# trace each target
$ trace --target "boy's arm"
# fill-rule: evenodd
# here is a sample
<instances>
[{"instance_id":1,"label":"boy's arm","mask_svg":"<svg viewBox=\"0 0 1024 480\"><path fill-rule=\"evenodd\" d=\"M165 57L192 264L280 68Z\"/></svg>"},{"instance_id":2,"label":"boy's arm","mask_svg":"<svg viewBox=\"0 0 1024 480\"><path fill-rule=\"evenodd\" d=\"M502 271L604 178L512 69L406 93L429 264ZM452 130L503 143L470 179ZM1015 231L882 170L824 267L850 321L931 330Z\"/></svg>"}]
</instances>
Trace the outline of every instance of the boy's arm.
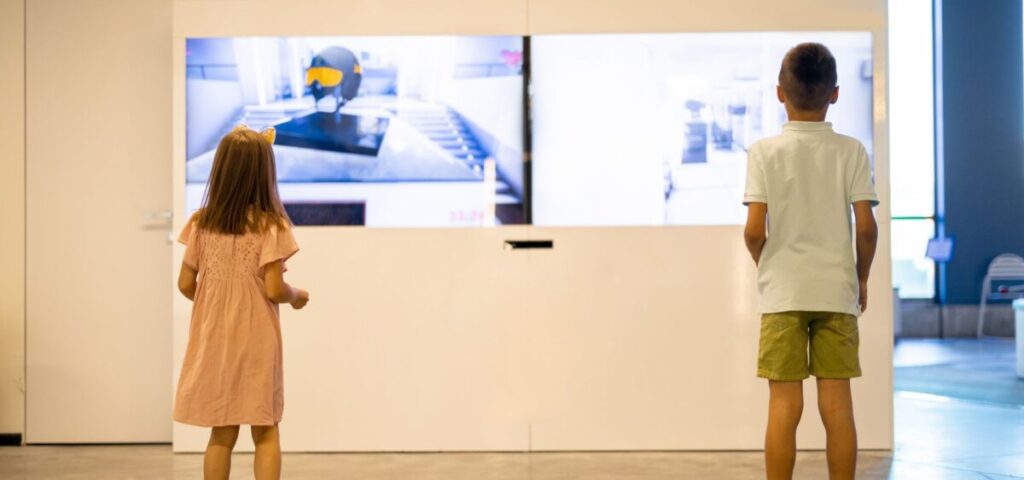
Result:
<instances>
[{"instance_id":1,"label":"boy's arm","mask_svg":"<svg viewBox=\"0 0 1024 480\"><path fill-rule=\"evenodd\" d=\"M856 234L857 272L860 289L860 305L862 313L867 307L867 283L872 262L876 251L878 232L877 225L873 213L871 201L858 201L853 203L856 227Z\"/></svg>"},{"instance_id":2,"label":"boy's arm","mask_svg":"<svg viewBox=\"0 0 1024 480\"><path fill-rule=\"evenodd\" d=\"M195 269L182 262L178 280L178 289L183 295L191 301L194 301L194 298L197 286L197 277L198 273Z\"/></svg>"},{"instance_id":3,"label":"boy's arm","mask_svg":"<svg viewBox=\"0 0 1024 480\"><path fill-rule=\"evenodd\" d=\"M766 216L767 218L767 204L758 202L750 202L748 205L748 216L744 232L744 237L747 248L755 264L759 264L760 258L766 241L767 235Z\"/></svg>"}]
</instances>

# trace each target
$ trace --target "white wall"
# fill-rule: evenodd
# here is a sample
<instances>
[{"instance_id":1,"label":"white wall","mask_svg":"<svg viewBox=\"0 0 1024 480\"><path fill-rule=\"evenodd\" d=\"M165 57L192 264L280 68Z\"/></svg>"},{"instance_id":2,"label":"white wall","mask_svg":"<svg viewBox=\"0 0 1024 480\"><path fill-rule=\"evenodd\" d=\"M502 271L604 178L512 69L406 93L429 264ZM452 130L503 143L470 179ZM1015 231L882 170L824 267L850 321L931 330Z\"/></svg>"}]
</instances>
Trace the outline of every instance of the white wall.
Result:
<instances>
[{"instance_id":1,"label":"white wall","mask_svg":"<svg viewBox=\"0 0 1024 480\"><path fill-rule=\"evenodd\" d=\"M170 66L171 0L35 0L26 4L26 201L27 211L26 236L26 365L27 375L26 440L30 443L71 442L158 442L170 440L170 293L173 287L166 269L171 255L166 226L145 223L144 214L170 208Z\"/></svg>"},{"instance_id":2,"label":"white wall","mask_svg":"<svg viewBox=\"0 0 1024 480\"><path fill-rule=\"evenodd\" d=\"M592 418L591 407L692 409L685 393L729 377L742 381L728 387L747 406L737 411L751 431L761 428L763 387L750 376L753 275L732 229L690 230L535 230L517 228L467 232L420 232L415 239L399 231L346 231L342 238L327 228L300 231L304 250L294 264L295 281L310 283L318 297L304 318L286 314L289 398L285 428L286 447L297 449L346 444L329 433L343 434L353 449L394 446L395 430L364 419L364 432L344 425L376 404L349 402L336 389L364 389L394 397L405 383L420 402L387 412L421 437L408 447L547 448L573 439ZM32 158L61 172L56 185L43 175L30 182L36 235L43 240L36 256L57 245L57 258L34 262L36 302L61 304L84 284L100 305L110 306L113 293L138 294L153 314L115 310L128 321L149 322L146 329L94 327L109 315L68 317L70 330L53 329L48 335L76 338L86 352L64 360L82 362L102 383L116 380L125 362L154 377L159 385L115 391L84 384L73 395L76 415L92 416L97 405L120 406L115 395L147 394L142 411L113 412L136 422L167 422L171 382L165 379L170 332L160 327L171 281L164 266L165 287L148 288L117 268L127 262L109 252L134 244L117 244L108 250L83 247L75 238L94 238L96 225L86 221L104 216L130 233L142 211L162 208L154 202L118 218L106 210L139 197L138 186L169 202L169 160L160 153L169 141L167 82L172 58L166 49L169 1L33 2L37 20L51 39L29 49L39 74L54 72L44 62L63 45L79 53L77 86L47 84L34 92L35 137ZM420 0L352 3L306 0L288 12L270 11L264 2L175 0L178 36L198 32L328 35L338 33L523 33L769 29L873 29L876 34L875 118L881 195L888 201L887 114L882 1L836 0L830 17L803 15L820 5L812 0L777 2L727 0L693 16L688 2L599 0L591 1L527 1L439 1L423 12ZM24 316L24 116L23 0L0 0L0 101L7 107L0 112L0 222L5 228L0 240L0 432L22 432L21 388ZM891 428L889 320L884 296L879 295L864 323L865 379L855 382L865 447L890 447ZM691 296L674 299L676 284L702 293L718 283L694 284L694 252L721 259L712 266L732 290L719 312L693 311ZM406 261L443 272L440 298L420 290L440 277L421 273L408 283L407 303L383 301L386 308L350 301L385 290ZM97 191L85 191L75 175L96 176L75 166L84 159L113 172L135 161L165 173ZM716 341L720 376L710 377L672 362L666 351L686 349L694 339ZM559 254L537 252L517 257L496 256L501 239L520 236L556 237ZM525 288L547 290L516 323L497 324L482 321L521 303ZM888 202L881 207L882 245L871 289L881 292L888 283ZM622 289L631 274L654 279L657 288L615 296L608 309L592 304L610 289ZM334 293L314 273L318 252L330 252L331 265L347 273ZM303 351L347 351L354 363L339 363L334 374L308 375L324 367ZM603 403L579 404L593 392L606 394L602 381L635 376L632 390L618 390ZM702 423L689 424L684 414L647 439L667 443L670 435L688 435ZM444 374L467 381L439 391L428 377L404 376L467 364ZM300 419L304 408L323 408L340 427L328 429ZM374 248L401 255L358 268L349 252L364 254ZM466 285L482 278L498 292L466 305ZM97 70L96 58L111 58L134 65L129 75ZM623 362L602 361L596 370L578 362L599 358L585 349L619 357L640 351L642 355ZM625 245L642 256L631 263L617 263L604 255ZM756 442L749 432L722 431L706 441ZM452 425L432 418L464 408L474 423ZM809 420L800 434L804 447L820 445L820 432ZM599 319L583 338L572 333L592 315L610 311L617 315ZM636 437L610 430L594 436L593 445ZM140 256L140 272L165 263L160 252ZM449 265L476 257L488 261L451 273ZM435 342L439 339L501 338L503 343ZM527 385L551 396L543 397L504 396L501 392L526 392ZM85 433L110 434L104 422L88 422ZM508 352L523 350L537 353L520 366ZM78 281L65 280L60 261L67 259ZM629 344L603 334L620 334L646 350L624 350ZM82 95L128 91L130 99ZM419 348L434 358L425 365L415 365ZM183 145L183 123L175 123L175 145ZM447 317L441 324L422 319L424 312ZM637 417L637 432L652 424L650 417ZM452 246L452 235L468 235L468 243ZM618 331L628 321L648 330ZM76 219L63 213L72 207L83 214ZM421 260L445 251L436 264ZM167 441L167 430L147 438ZM187 448L191 437L180 437L179 448ZM132 441L128 435L111 437L109 441ZM514 428L495 428L495 422L509 422ZM114 145L99 141L110 138L125 140Z\"/></svg>"},{"instance_id":3,"label":"white wall","mask_svg":"<svg viewBox=\"0 0 1024 480\"><path fill-rule=\"evenodd\" d=\"M25 195L24 54L24 0L0 0L0 105L4 105L0 112L0 224L3 232L0 236L0 433L24 433L24 323L25 319L24 286Z\"/></svg>"},{"instance_id":4,"label":"white wall","mask_svg":"<svg viewBox=\"0 0 1024 480\"><path fill-rule=\"evenodd\" d=\"M572 268L550 266L573 272L590 272L599 284L620 273L611 268L598 269L607 252L623 252L623 261L641 252L661 258L641 263L635 279L646 279L647 285L634 290L628 280L619 279L619 288L601 287L588 298L598 301L613 299L604 309L638 304L628 297L647 299L644 315L663 318L665 322L692 322L689 336L679 331L677 348L706 352L699 364L718 371L718 376L687 368L685 364L669 364L674 368L651 375L646 368L635 371L652 383L679 382L674 404L687 406L667 411L670 415L684 408L712 409L752 415L702 430L697 422L690 434L722 440L704 448L757 448L766 412L766 385L751 374L758 322L754 307L749 301L755 279L738 239L728 248L728 239L741 236L741 227L658 229L664 240L644 239L638 228L632 234L606 230L599 235L580 233L590 229L539 229L533 234L565 244L565 239L587 240L592 245L571 254L581 257ZM664 0L537 0L530 2L530 33L559 33L773 30L871 30L874 42L874 140L876 156L876 179L882 204L877 211L881 231L877 258L869 288L873 292L888 292L891 284L890 266L887 86L886 1L844 0L829 2L830 15L806 15L822 7L817 0L792 0L769 2L754 0L728 0L703 4L698 12L693 3ZM892 307L890 295L877 293L872 307L861 320L861 352L865 377L853 382L862 448L892 448ZM678 299L664 285L683 284L694 274L718 292L701 298L700 303L717 305L716 312L702 312L682 287ZM798 437L801 448L824 448L824 435L814 412L806 412ZM805 382L806 405L814 405L813 382ZM691 397L689 392L711 388L715 392L702 399ZM571 429L551 430L555 440L565 440ZM585 410L573 415L577 426L584 426ZM660 267L682 255L676 269ZM644 292L665 290L663 295L647 297ZM650 329L647 337L660 339L658 330ZM649 363L664 366L667 355ZM554 298L559 298L559 289L547 289ZM653 395L647 399L653 403L664 397ZM567 401L566 413L587 409L570 408ZM685 241L695 235L697 246ZM600 415L600 409L591 406L593 415ZM649 244L664 241L660 249ZM560 420L563 425L573 425L570 420ZM586 301L573 293L577 301Z\"/></svg>"},{"instance_id":5,"label":"white wall","mask_svg":"<svg viewBox=\"0 0 1024 480\"><path fill-rule=\"evenodd\" d=\"M766 385L754 377L758 326L754 269L744 253L739 226L686 228L594 228L560 229L525 227L454 230L299 228L296 235L303 249L290 264L289 280L313 291L308 310L282 313L287 393L282 445L289 451L379 450L760 449L767 402ZM777 30L871 30L875 37L874 119L881 240L871 290L886 293L890 285L886 80L885 0L832 1L830 16L805 15L821 7L816 0L725 0L716 4L650 0L333 1L305 0L274 11L258 0L174 1L174 202L180 229L184 202L184 38L189 36L377 34L521 34L598 32ZM862 448L892 448L891 298L877 294L861 325L864 378L854 383ZM174 303L174 369L180 368L189 314L187 301L177 297ZM175 424L174 441L176 451L197 451L205 445L205 430ZM554 238L553 251L522 252L502 250L505 238ZM824 434L810 410L798 436L802 448L823 448ZM183 250L178 246L168 271L176 271ZM807 405L814 405L813 382L808 382Z\"/></svg>"}]
</instances>

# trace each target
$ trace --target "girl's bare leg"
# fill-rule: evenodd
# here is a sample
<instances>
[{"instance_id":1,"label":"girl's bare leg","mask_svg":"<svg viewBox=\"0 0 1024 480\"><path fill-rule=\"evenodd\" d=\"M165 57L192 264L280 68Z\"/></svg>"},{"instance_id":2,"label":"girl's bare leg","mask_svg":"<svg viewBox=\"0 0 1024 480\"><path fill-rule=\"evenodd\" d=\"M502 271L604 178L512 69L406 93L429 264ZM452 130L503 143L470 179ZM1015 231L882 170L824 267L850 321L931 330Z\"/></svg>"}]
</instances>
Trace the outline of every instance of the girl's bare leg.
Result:
<instances>
[{"instance_id":1,"label":"girl's bare leg","mask_svg":"<svg viewBox=\"0 0 1024 480\"><path fill-rule=\"evenodd\" d=\"M204 480L227 480L230 474L231 460L231 454L236 442L239 430L239 426L223 426L212 428L210 437L204 458Z\"/></svg>"},{"instance_id":2,"label":"girl's bare leg","mask_svg":"<svg viewBox=\"0 0 1024 480\"><path fill-rule=\"evenodd\" d=\"M279 429L276 424L272 426L259 426L253 425L251 428L253 440L255 447L254 470L256 480L279 480L281 471L281 455L279 439Z\"/></svg>"}]
</instances>

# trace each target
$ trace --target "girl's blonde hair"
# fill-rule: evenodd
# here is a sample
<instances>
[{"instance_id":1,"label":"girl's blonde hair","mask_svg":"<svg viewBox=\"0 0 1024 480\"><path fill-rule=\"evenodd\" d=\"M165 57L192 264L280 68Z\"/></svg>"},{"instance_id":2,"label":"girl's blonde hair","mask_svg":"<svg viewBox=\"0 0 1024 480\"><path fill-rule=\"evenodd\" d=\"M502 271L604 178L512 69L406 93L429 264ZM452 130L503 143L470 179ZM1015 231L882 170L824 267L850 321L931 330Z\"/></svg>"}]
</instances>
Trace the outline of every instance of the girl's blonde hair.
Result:
<instances>
[{"instance_id":1,"label":"girl's blonde hair","mask_svg":"<svg viewBox=\"0 0 1024 480\"><path fill-rule=\"evenodd\" d=\"M278 194L275 157L272 147L273 131L261 134L241 125L223 137L217 148L202 207L197 213L196 220L198 228L221 233L238 235L248 232L262 232L274 224L282 227L291 224Z\"/></svg>"}]
</instances>

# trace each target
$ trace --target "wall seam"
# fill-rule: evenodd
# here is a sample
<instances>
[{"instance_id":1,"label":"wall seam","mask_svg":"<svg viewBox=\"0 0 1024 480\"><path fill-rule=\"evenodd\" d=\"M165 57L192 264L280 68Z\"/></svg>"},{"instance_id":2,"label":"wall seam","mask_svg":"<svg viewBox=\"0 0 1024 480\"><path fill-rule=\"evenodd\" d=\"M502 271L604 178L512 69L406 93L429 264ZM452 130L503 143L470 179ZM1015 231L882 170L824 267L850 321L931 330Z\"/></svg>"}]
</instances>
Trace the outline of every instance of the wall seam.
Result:
<instances>
[{"instance_id":1,"label":"wall seam","mask_svg":"<svg viewBox=\"0 0 1024 480\"><path fill-rule=\"evenodd\" d=\"M27 390L28 378L27 374L28 326L27 309L28 285L27 281L28 273L28 262L27 258L28 246L28 173L27 151L28 119L27 110L28 96L28 31L27 26L28 4L27 0L22 0L22 56L22 81L22 115L23 133L22 137L23 189L23 206L22 233L23 239L22 276L23 300L22 307L23 341L22 355L23 359L22 388L22 400L23 404L22 415L22 445L27 444L28 403L27 398Z\"/></svg>"}]
</instances>

